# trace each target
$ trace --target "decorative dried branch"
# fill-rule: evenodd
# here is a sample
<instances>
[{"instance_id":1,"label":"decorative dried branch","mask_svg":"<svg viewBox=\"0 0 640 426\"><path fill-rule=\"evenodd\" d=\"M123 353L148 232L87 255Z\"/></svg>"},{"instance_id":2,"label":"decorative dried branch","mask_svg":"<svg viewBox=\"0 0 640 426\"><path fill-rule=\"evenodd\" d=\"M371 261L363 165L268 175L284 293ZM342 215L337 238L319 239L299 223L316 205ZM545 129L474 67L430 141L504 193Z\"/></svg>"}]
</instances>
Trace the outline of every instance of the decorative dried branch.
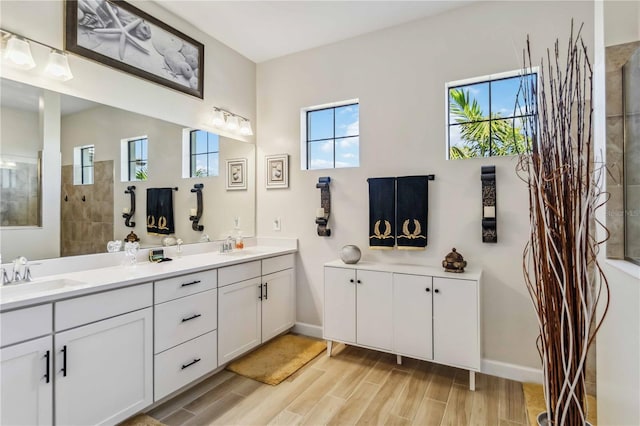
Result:
<instances>
[{"instance_id":1,"label":"decorative dried branch","mask_svg":"<svg viewBox=\"0 0 640 426\"><path fill-rule=\"evenodd\" d=\"M521 93L527 118L524 127L525 136L532 141L532 152L519 156L518 173L528 185L529 191L531 235L523 254L524 277L537 316L540 334L536 343L543 365L546 408L550 425L584 425L586 421L585 367L588 350L601 323L595 320L596 308L602 296L606 299L605 314L609 303L609 289L607 280L597 260L600 242L595 240L595 226L600 224L595 216L601 191L597 183L603 168L595 166L592 139L592 70L580 29L575 37L572 21L564 71L561 64L559 40L556 40L553 56L547 49L546 67L544 59L540 62L538 83L531 78L521 85ZM533 72L530 41L527 37L527 48L523 54L524 74Z\"/></svg>"}]
</instances>

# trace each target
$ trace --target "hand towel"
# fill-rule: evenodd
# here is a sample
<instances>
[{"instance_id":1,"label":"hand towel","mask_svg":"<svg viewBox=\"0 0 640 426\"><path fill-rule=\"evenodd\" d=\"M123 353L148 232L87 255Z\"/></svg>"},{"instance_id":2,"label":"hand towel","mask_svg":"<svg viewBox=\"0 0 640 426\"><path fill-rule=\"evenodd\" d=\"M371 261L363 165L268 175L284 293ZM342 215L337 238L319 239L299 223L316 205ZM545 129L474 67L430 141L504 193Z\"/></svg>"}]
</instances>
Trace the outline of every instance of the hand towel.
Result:
<instances>
[{"instance_id":1,"label":"hand towel","mask_svg":"<svg viewBox=\"0 0 640 426\"><path fill-rule=\"evenodd\" d=\"M173 234L175 232L174 223L173 200L173 188L149 188L147 191L147 230L148 234L163 235Z\"/></svg>"},{"instance_id":2,"label":"hand towel","mask_svg":"<svg viewBox=\"0 0 640 426\"><path fill-rule=\"evenodd\" d=\"M407 177L397 177L397 212L396 217L397 245L398 249L411 250L420 250L425 248L427 244L428 189L428 180L427 176L407 176Z\"/></svg>"},{"instance_id":3,"label":"hand towel","mask_svg":"<svg viewBox=\"0 0 640 426\"><path fill-rule=\"evenodd\" d=\"M394 227L395 221L395 178L369 178L369 245L371 249L392 249L395 245L395 231Z\"/></svg>"}]
</instances>

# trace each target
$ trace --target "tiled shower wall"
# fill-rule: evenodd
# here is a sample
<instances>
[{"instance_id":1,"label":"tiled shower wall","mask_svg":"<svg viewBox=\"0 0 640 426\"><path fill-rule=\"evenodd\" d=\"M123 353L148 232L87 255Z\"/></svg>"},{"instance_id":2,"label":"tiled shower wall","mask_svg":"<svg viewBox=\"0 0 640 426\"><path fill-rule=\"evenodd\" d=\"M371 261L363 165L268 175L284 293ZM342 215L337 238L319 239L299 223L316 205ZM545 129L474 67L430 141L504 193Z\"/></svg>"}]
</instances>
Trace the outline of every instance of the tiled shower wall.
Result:
<instances>
[{"instance_id":1,"label":"tiled shower wall","mask_svg":"<svg viewBox=\"0 0 640 426\"><path fill-rule=\"evenodd\" d=\"M39 182L38 164L34 163L19 162L15 162L15 166L0 169L0 226L40 226L40 219Z\"/></svg>"},{"instance_id":2,"label":"tiled shower wall","mask_svg":"<svg viewBox=\"0 0 640 426\"><path fill-rule=\"evenodd\" d=\"M624 112L624 146L625 168L625 256L640 263L640 47L638 47L623 67L623 87L625 107Z\"/></svg>"},{"instance_id":3,"label":"tiled shower wall","mask_svg":"<svg viewBox=\"0 0 640 426\"><path fill-rule=\"evenodd\" d=\"M61 256L101 253L106 252L107 242L114 239L113 232L113 197L114 167L113 160L94 162L94 183L90 185L73 185L73 165L62 166L61 215Z\"/></svg>"},{"instance_id":4,"label":"tiled shower wall","mask_svg":"<svg viewBox=\"0 0 640 426\"><path fill-rule=\"evenodd\" d=\"M622 67L640 46L640 41L606 47L606 107L607 123L607 150L606 154L608 171L607 190L610 194L610 198L607 204L607 220L606 225L610 232L610 238L607 244L607 257L620 259L624 258L624 221L625 217L624 194L624 134L623 80Z\"/></svg>"}]
</instances>

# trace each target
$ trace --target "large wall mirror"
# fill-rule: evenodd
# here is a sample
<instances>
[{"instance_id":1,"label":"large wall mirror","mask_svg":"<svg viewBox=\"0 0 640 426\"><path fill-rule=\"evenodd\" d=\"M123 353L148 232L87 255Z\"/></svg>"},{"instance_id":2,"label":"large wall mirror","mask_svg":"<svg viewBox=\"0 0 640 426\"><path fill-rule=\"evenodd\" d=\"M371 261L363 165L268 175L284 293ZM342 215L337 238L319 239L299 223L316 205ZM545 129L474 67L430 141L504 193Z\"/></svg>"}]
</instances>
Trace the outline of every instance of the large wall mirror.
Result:
<instances>
[{"instance_id":1,"label":"large wall mirror","mask_svg":"<svg viewBox=\"0 0 640 426\"><path fill-rule=\"evenodd\" d=\"M52 92L3 78L1 84L2 145L0 150L2 201L0 235L2 259L5 263L18 256L26 256L29 260L85 254L104 253L110 240L122 240L132 231L138 236L143 247L161 246L163 236L147 233L147 188L177 188L173 193L175 232L172 236L183 240L185 244L226 238L237 224L245 237L255 235L255 146L251 144L71 96ZM246 159L246 189L227 190L225 183L227 160ZM194 231L189 217L196 206L196 194L191 191L195 184L203 184L203 212L200 224L204 226L203 232ZM136 210L132 220L136 227L127 227L122 213L131 207L130 195L125 193L128 186L135 186Z\"/></svg>"}]
</instances>

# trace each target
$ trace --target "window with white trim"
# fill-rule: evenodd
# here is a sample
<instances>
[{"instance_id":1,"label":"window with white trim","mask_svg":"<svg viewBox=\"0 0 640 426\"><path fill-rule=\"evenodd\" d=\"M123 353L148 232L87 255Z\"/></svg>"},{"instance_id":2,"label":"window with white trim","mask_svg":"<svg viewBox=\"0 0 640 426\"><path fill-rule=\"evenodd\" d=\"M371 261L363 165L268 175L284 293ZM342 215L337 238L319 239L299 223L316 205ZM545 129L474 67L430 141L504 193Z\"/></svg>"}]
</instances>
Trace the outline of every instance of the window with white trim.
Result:
<instances>
[{"instance_id":1,"label":"window with white trim","mask_svg":"<svg viewBox=\"0 0 640 426\"><path fill-rule=\"evenodd\" d=\"M94 159L95 149L94 145L87 145L83 146L74 147L74 177L73 175L74 185L86 185L94 183Z\"/></svg>"},{"instance_id":2,"label":"window with white trim","mask_svg":"<svg viewBox=\"0 0 640 426\"><path fill-rule=\"evenodd\" d=\"M183 129L182 170L182 178L188 178L219 176L220 148L220 144L219 135L202 130L187 128Z\"/></svg>"},{"instance_id":3,"label":"window with white trim","mask_svg":"<svg viewBox=\"0 0 640 426\"><path fill-rule=\"evenodd\" d=\"M348 101L305 108L301 112L301 169L306 170L354 167L359 167L359 101L357 99Z\"/></svg>"},{"instance_id":4,"label":"window with white trim","mask_svg":"<svg viewBox=\"0 0 640 426\"><path fill-rule=\"evenodd\" d=\"M149 170L148 147L148 138L146 134L139 136L121 139L121 154L120 158L121 182L136 181L146 181L148 178Z\"/></svg>"},{"instance_id":5,"label":"window with white trim","mask_svg":"<svg viewBox=\"0 0 640 426\"><path fill-rule=\"evenodd\" d=\"M532 116L524 109L525 101L530 105L535 104L535 87L537 80L537 72L523 75L521 70L493 75L446 83L447 159L459 159L483 157L516 155L531 150L531 141L525 131L527 120Z\"/></svg>"}]
</instances>

